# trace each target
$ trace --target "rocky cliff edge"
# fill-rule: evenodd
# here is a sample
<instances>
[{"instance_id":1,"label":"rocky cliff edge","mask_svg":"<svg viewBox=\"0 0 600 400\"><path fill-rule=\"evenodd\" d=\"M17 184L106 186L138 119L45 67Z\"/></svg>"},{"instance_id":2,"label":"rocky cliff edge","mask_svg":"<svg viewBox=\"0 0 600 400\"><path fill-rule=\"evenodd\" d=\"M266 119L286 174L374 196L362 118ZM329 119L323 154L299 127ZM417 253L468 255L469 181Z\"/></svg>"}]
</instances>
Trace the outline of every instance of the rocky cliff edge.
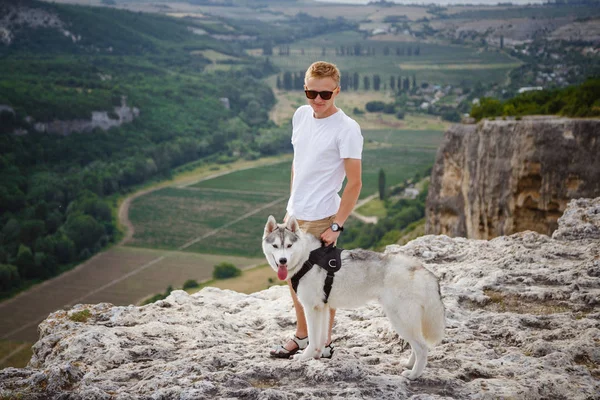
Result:
<instances>
[{"instance_id":1,"label":"rocky cliff edge","mask_svg":"<svg viewBox=\"0 0 600 400\"><path fill-rule=\"evenodd\" d=\"M40 337L28 368L0 370L0 397L34 399L211 399L215 398L284 399L600 399L600 198L571 200L553 237L528 231L487 241L426 235L403 246L389 246L385 251L417 256L439 277L447 315L447 327L445 340L431 351L423 377L411 382L399 375L409 354L376 303L354 310L338 310L334 334L336 350L333 359L296 362L268 358L268 349L293 335L294 323L292 305L287 288L280 286L249 295L209 288L192 295L175 290L166 300L140 307L118 307L110 304L78 305L69 310L53 312L39 327Z\"/></svg>"}]
</instances>

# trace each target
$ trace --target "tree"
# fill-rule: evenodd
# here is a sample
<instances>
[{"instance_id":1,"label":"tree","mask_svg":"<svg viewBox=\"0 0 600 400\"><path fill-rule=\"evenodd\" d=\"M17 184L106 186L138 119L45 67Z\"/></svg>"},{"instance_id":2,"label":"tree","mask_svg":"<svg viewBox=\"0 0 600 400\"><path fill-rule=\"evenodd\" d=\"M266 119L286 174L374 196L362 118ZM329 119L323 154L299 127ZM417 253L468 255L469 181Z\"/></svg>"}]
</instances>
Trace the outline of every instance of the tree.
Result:
<instances>
[{"instance_id":1,"label":"tree","mask_svg":"<svg viewBox=\"0 0 600 400\"><path fill-rule=\"evenodd\" d=\"M67 221L63 227L67 236L73 241L78 252L80 252L84 249L93 249L103 235L105 235L105 228L91 216L82 214L76 214L68 217Z\"/></svg>"},{"instance_id":2,"label":"tree","mask_svg":"<svg viewBox=\"0 0 600 400\"><path fill-rule=\"evenodd\" d=\"M379 199L383 201L386 197L386 186L385 182L386 182L385 174L383 169L380 169L379 172L378 180L379 192Z\"/></svg>"},{"instance_id":3,"label":"tree","mask_svg":"<svg viewBox=\"0 0 600 400\"><path fill-rule=\"evenodd\" d=\"M269 56L273 55L273 47L271 43L265 43L263 46L263 55L265 56Z\"/></svg>"},{"instance_id":4,"label":"tree","mask_svg":"<svg viewBox=\"0 0 600 400\"><path fill-rule=\"evenodd\" d=\"M241 270L234 265L225 261L214 266L213 275L213 279L225 279L235 277L241 275Z\"/></svg>"},{"instance_id":5,"label":"tree","mask_svg":"<svg viewBox=\"0 0 600 400\"><path fill-rule=\"evenodd\" d=\"M390 78L390 88L393 92L395 90L396 86L395 78L396 77L392 76Z\"/></svg>"},{"instance_id":6,"label":"tree","mask_svg":"<svg viewBox=\"0 0 600 400\"><path fill-rule=\"evenodd\" d=\"M304 84L304 77L305 77L303 72L296 72L298 73L294 74L293 83L293 89L296 90L303 90Z\"/></svg>"},{"instance_id":7,"label":"tree","mask_svg":"<svg viewBox=\"0 0 600 400\"><path fill-rule=\"evenodd\" d=\"M394 114L396 111L396 107L394 103L388 103L384 105L383 111L384 113L389 114Z\"/></svg>"},{"instance_id":8,"label":"tree","mask_svg":"<svg viewBox=\"0 0 600 400\"><path fill-rule=\"evenodd\" d=\"M381 80L380 75L376 74L375 74L373 78L373 89L379 92L381 84Z\"/></svg>"},{"instance_id":9,"label":"tree","mask_svg":"<svg viewBox=\"0 0 600 400\"><path fill-rule=\"evenodd\" d=\"M38 237L42 237L45 233L45 225L44 221L40 220L28 220L24 221L21 227L19 238L20 242L25 244L29 246L33 245Z\"/></svg>"},{"instance_id":10,"label":"tree","mask_svg":"<svg viewBox=\"0 0 600 400\"><path fill-rule=\"evenodd\" d=\"M184 290L188 289L195 288L199 287L199 283L195 280L191 279L189 279L185 281L182 288Z\"/></svg>"},{"instance_id":11,"label":"tree","mask_svg":"<svg viewBox=\"0 0 600 400\"><path fill-rule=\"evenodd\" d=\"M67 212L68 216L75 213L81 213L89 215L99 221L110 222L112 219L112 213L109 205L93 192L85 191L68 207Z\"/></svg>"},{"instance_id":12,"label":"tree","mask_svg":"<svg viewBox=\"0 0 600 400\"><path fill-rule=\"evenodd\" d=\"M371 101L366 103L365 107L367 111L372 112L379 112L384 110L386 104L382 101Z\"/></svg>"},{"instance_id":13,"label":"tree","mask_svg":"<svg viewBox=\"0 0 600 400\"><path fill-rule=\"evenodd\" d=\"M61 264L65 264L70 262L75 259L76 251L75 245L72 240L65 235L60 233L55 236L55 253L56 257Z\"/></svg>"},{"instance_id":14,"label":"tree","mask_svg":"<svg viewBox=\"0 0 600 400\"><path fill-rule=\"evenodd\" d=\"M370 88L370 80L368 76L364 76L363 79L363 86L365 91L368 91Z\"/></svg>"},{"instance_id":15,"label":"tree","mask_svg":"<svg viewBox=\"0 0 600 400\"><path fill-rule=\"evenodd\" d=\"M0 264L0 291L7 291L14 287L18 286L20 282L20 278L17 267L13 265L4 264Z\"/></svg>"},{"instance_id":16,"label":"tree","mask_svg":"<svg viewBox=\"0 0 600 400\"><path fill-rule=\"evenodd\" d=\"M34 278L35 266L35 261L31 249L27 246L21 244L19 247L16 260L16 264L18 268L20 276L27 278Z\"/></svg>"},{"instance_id":17,"label":"tree","mask_svg":"<svg viewBox=\"0 0 600 400\"><path fill-rule=\"evenodd\" d=\"M470 115L478 121L483 118L489 116L497 116L502 114L502 105L501 101L496 99L490 98L482 98L478 105L473 106Z\"/></svg>"},{"instance_id":18,"label":"tree","mask_svg":"<svg viewBox=\"0 0 600 400\"><path fill-rule=\"evenodd\" d=\"M347 74L343 74L342 72L340 79L340 86L342 90L347 90L350 86L349 77Z\"/></svg>"},{"instance_id":19,"label":"tree","mask_svg":"<svg viewBox=\"0 0 600 400\"><path fill-rule=\"evenodd\" d=\"M359 76L358 72L355 72L353 75L353 87L355 91L359 89Z\"/></svg>"},{"instance_id":20,"label":"tree","mask_svg":"<svg viewBox=\"0 0 600 400\"><path fill-rule=\"evenodd\" d=\"M3 243L18 242L21 231L21 226L17 219L11 217L4 226L1 231L0 231L3 237Z\"/></svg>"},{"instance_id":21,"label":"tree","mask_svg":"<svg viewBox=\"0 0 600 400\"><path fill-rule=\"evenodd\" d=\"M283 75L283 88L288 91L293 89L293 86L292 75L290 71L286 71Z\"/></svg>"}]
</instances>

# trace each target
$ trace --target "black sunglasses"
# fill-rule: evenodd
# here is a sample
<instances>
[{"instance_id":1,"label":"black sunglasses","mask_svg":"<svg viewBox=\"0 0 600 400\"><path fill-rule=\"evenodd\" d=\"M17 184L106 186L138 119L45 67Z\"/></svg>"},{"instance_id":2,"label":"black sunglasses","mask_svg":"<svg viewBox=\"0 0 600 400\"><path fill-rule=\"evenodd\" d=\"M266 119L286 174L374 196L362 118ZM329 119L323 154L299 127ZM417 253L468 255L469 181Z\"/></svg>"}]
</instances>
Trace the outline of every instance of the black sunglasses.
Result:
<instances>
[{"instance_id":1,"label":"black sunglasses","mask_svg":"<svg viewBox=\"0 0 600 400\"><path fill-rule=\"evenodd\" d=\"M321 91L309 90L305 90L306 97L309 99L316 99L318 95L319 96L324 100L330 100L334 92L332 91ZM333 90L337 89L337 87Z\"/></svg>"}]
</instances>

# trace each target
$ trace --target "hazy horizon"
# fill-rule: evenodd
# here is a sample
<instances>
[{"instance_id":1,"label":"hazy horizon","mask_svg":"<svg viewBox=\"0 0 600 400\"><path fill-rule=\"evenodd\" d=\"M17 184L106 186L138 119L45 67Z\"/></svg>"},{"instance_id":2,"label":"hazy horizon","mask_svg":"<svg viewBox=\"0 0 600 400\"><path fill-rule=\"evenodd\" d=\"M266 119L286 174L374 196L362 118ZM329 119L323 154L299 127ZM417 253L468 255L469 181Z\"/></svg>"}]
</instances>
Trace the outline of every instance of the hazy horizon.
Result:
<instances>
[{"instance_id":1,"label":"hazy horizon","mask_svg":"<svg viewBox=\"0 0 600 400\"><path fill-rule=\"evenodd\" d=\"M511 3L515 5L537 4L542 4L547 3L547 0L385 0L399 4L415 4L422 5L426 4L449 5L463 4L480 5L496 5L499 3ZM376 0L315 0L319 2L349 4L365 5Z\"/></svg>"}]
</instances>

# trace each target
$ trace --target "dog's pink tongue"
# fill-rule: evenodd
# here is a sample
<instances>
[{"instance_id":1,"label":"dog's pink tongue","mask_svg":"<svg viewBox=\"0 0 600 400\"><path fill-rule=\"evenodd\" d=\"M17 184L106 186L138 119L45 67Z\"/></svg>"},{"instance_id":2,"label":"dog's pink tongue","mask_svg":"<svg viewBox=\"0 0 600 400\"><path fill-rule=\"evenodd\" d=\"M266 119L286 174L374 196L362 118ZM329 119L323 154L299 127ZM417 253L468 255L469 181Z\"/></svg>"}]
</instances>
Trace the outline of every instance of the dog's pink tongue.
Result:
<instances>
[{"instance_id":1,"label":"dog's pink tongue","mask_svg":"<svg viewBox=\"0 0 600 400\"><path fill-rule=\"evenodd\" d=\"M277 274L279 279L281 280L285 280L287 277L287 268L284 266L280 266L279 265Z\"/></svg>"}]
</instances>

